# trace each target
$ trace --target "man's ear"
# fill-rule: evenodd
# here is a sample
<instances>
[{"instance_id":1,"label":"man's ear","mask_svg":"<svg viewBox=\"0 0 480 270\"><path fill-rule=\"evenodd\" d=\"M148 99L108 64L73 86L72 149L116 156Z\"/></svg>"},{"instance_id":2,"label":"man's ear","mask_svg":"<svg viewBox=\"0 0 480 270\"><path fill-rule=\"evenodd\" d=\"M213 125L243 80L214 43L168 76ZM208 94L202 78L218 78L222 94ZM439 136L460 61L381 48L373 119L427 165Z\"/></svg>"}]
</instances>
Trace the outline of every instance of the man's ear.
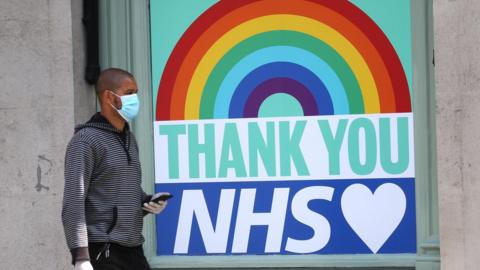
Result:
<instances>
[{"instance_id":1,"label":"man's ear","mask_svg":"<svg viewBox=\"0 0 480 270\"><path fill-rule=\"evenodd\" d=\"M116 95L115 95L113 91L106 89L108 90L104 90L103 95L104 95L103 97L105 102L110 104L114 106L115 108L120 109L121 107L121 102L120 98Z\"/></svg>"},{"instance_id":2,"label":"man's ear","mask_svg":"<svg viewBox=\"0 0 480 270\"><path fill-rule=\"evenodd\" d=\"M99 101L101 104L104 103L109 103L110 101L109 102L109 98L108 94L109 96L108 90L104 90L100 92L97 92L97 96L99 100Z\"/></svg>"},{"instance_id":3,"label":"man's ear","mask_svg":"<svg viewBox=\"0 0 480 270\"><path fill-rule=\"evenodd\" d=\"M101 93L101 99L104 101L113 103L112 102L115 100L110 96L112 95L110 90L103 90Z\"/></svg>"}]
</instances>

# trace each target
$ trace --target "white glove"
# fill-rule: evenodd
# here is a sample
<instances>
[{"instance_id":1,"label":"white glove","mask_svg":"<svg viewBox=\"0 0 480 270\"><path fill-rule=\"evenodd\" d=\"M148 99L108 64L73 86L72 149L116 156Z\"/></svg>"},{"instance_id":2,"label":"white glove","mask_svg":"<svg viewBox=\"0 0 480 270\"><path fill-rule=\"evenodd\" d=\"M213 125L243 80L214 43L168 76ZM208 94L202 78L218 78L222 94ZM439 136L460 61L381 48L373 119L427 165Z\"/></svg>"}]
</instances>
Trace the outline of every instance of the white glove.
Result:
<instances>
[{"instance_id":1,"label":"white glove","mask_svg":"<svg viewBox=\"0 0 480 270\"><path fill-rule=\"evenodd\" d=\"M142 209L150 213L155 214L159 214L164 210L167 205L167 201L160 201L157 203L151 201L147 203L144 203ZM157 194L153 195L151 200L153 200L158 197L165 194L170 194L168 193L155 193Z\"/></svg>"},{"instance_id":2,"label":"white glove","mask_svg":"<svg viewBox=\"0 0 480 270\"><path fill-rule=\"evenodd\" d=\"M90 261L78 261L80 262L76 262L75 265L74 270L93 270L93 266L91 265Z\"/></svg>"}]
</instances>

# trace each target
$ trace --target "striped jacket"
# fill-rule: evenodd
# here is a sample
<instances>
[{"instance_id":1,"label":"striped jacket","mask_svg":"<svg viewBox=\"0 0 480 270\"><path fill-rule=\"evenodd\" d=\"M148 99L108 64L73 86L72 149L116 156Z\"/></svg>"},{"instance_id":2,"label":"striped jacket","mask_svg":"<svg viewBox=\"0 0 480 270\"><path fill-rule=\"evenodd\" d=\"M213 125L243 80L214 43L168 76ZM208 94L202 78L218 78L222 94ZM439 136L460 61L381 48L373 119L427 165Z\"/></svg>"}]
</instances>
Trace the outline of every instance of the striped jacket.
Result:
<instances>
[{"instance_id":1,"label":"striped jacket","mask_svg":"<svg viewBox=\"0 0 480 270\"><path fill-rule=\"evenodd\" d=\"M80 260L88 260L88 242L110 242L129 247L142 245L144 239L142 235L143 217L142 203L151 199L143 191L141 187L141 169L139 159L137 143L127 124L124 131L117 130L101 115L97 113L86 124L78 126L73 137L67 147L65 159L65 182L62 214L62 218L67 244L72 254L73 262Z\"/></svg>"}]
</instances>

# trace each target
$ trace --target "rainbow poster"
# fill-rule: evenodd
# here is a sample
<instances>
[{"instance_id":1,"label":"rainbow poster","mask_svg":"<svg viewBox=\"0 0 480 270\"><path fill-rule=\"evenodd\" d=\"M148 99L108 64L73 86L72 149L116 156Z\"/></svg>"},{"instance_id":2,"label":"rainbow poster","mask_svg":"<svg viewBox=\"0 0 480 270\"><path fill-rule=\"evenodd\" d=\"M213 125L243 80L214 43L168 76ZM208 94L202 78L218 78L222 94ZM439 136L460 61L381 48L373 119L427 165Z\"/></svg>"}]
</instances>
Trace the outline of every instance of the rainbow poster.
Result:
<instances>
[{"instance_id":1,"label":"rainbow poster","mask_svg":"<svg viewBox=\"0 0 480 270\"><path fill-rule=\"evenodd\" d=\"M403 0L380 1L374 0L238 0L234 1L152 0L150 4L151 16L153 103L154 109L155 190L171 192L175 197L169 201L168 209L156 218L157 238L157 255L206 256L211 255L380 254L416 253L415 186L415 173L411 79L411 60L410 3Z\"/></svg>"}]
</instances>

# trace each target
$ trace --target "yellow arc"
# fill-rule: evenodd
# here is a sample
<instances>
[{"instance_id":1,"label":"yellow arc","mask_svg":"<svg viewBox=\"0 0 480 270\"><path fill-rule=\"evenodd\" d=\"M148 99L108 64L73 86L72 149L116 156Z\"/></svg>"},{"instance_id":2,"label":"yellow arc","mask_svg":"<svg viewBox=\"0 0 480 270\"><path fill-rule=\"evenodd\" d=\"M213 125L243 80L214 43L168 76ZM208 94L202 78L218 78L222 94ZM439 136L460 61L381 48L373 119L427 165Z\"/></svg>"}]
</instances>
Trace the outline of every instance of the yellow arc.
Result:
<instances>
[{"instance_id":1,"label":"yellow arc","mask_svg":"<svg viewBox=\"0 0 480 270\"><path fill-rule=\"evenodd\" d=\"M380 113L380 103L376 85L370 69L358 50L344 36L334 29L319 21L298 15L279 14L260 17L245 22L231 29L213 44L201 59L193 74L188 88L185 105L185 119L191 120L199 118L201 96L208 78L215 66L227 52L240 42L252 36L260 33L278 30L286 30L295 31L307 34L322 40L336 50L348 64L352 70L359 84L364 100L365 113Z\"/></svg>"}]
</instances>

